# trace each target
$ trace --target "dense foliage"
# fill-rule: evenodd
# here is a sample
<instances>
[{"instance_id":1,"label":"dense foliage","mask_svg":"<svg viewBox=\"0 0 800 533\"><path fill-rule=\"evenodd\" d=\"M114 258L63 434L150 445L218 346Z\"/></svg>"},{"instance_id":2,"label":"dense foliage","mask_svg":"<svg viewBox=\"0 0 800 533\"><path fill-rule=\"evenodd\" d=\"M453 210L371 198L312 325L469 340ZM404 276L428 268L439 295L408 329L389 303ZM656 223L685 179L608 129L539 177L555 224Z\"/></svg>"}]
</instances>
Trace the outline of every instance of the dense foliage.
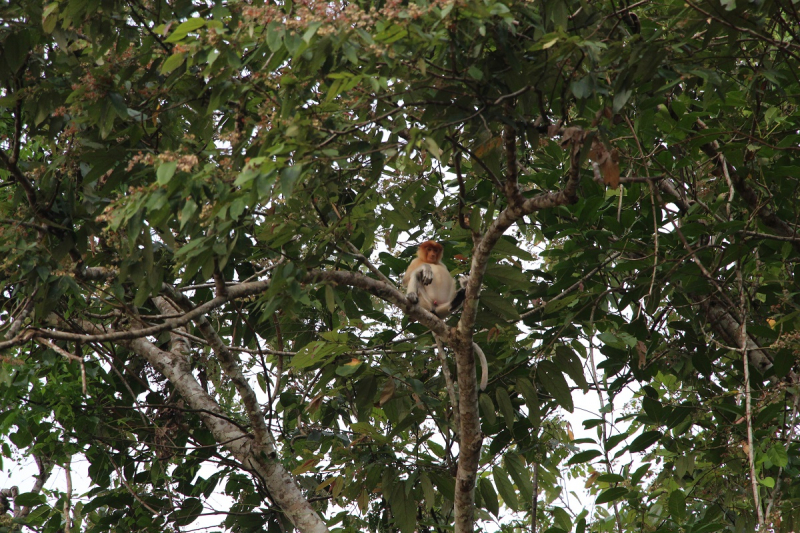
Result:
<instances>
[{"instance_id":1,"label":"dense foliage","mask_svg":"<svg viewBox=\"0 0 800 533\"><path fill-rule=\"evenodd\" d=\"M629 3L574 0L199 1L195 0L0 0L0 430L4 471L26 456L35 458L39 474L1 492L0 531L183 531L213 525L232 531L553 531L797 531L800 526L800 441L798 435L800 324L800 200L800 110L800 5L789 0L670 0ZM443 322L409 303L396 287L418 244L430 238L443 243L452 273L471 273L463 312ZM487 353L490 381L486 391L476 390L472 339ZM443 338L450 372L439 363L431 330ZM592 431L577 440L564 412ZM85 459L87 478L70 472Z\"/></svg>"}]
</instances>

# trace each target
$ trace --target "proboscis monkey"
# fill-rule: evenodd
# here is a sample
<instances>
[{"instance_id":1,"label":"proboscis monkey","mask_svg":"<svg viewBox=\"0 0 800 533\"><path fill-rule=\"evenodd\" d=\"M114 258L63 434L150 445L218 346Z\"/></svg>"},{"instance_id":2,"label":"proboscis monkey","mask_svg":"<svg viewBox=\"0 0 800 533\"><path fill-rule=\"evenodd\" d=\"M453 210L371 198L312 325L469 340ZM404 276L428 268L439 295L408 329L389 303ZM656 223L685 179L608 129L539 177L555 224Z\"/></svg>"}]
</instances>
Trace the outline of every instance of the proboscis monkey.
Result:
<instances>
[{"instance_id":1,"label":"proboscis monkey","mask_svg":"<svg viewBox=\"0 0 800 533\"><path fill-rule=\"evenodd\" d=\"M412 261L403 278L403 284L407 289L407 296L408 300L435 314L440 318L444 318L455 310L463 303L465 296L465 287L469 277L462 277L460 281L461 288L456 291L456 283L446 266L441 262L443 254L443 245L433 241L426 241L419 245L417 258ZM484 390L488 382L488 369L485 355L478 345L473 342L473 350L478 356L481 362L482 370L480 389Z\"/></svg>"}]
</instances>

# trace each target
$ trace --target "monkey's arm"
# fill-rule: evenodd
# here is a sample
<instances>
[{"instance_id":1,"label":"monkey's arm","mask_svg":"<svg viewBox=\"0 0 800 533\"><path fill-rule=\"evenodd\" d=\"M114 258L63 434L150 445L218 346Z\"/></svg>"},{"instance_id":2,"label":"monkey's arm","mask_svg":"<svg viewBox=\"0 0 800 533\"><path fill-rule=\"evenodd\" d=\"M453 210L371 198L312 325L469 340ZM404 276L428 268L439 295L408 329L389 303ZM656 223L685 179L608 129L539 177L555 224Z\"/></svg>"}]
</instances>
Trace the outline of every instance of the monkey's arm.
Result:
<instances>
[{"instance_id":1,"label":"monkey's arm","mask_svg":"<svg viewBox=\"0 0 800 533\"><path fill-rule=\"evenodd\" d=\"M419 258L415 258L409 265L403 277L402 282L403 286L408 287L411 281L412 275L417 268L423 263Z\"/></svg>"},{"instance_id":2,"label":"monkey's arm","mask_svg":"<svg viewBox=\"0 0 800 533\"><path fill-rule=\"evenodd\" d=\"M407 291L407 299L413 303L417 303L419 301L418 294L420 285L423 287L429 285L433 280L433 272L431 267L429 264L421 262L421 266L411 273L409 277Z\"/></svg>"}]
</instances>

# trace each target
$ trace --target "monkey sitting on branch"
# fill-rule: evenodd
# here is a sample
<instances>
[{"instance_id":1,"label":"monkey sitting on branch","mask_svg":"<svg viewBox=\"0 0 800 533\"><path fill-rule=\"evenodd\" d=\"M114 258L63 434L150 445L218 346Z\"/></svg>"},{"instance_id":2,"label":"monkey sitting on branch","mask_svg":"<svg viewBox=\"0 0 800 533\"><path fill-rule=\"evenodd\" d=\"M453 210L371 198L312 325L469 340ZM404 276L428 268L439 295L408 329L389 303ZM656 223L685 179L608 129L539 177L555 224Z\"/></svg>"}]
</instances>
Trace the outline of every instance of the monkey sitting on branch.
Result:
<instances>
[{"instance_id":1,"label":"monkey sitting on branch","mask_svg":"<svg viewBox=\"0 0 800 533\"><path fill-rule=\"evenodd\" d=\"M402 282L406 288L408 300L435 314L442 319L455 311L463 302L465 298L465 288L469 277L463 276L460 280L460 289L456 291L456 283L446 266L442 263L443 245L430 240L420 244L417 254L417 258L412 261L404 275ZM485 355L478 345L473 342L473 350L478 356L481 362L482 370L480 389L485 391L488 381L488 369ZM439 338L434 334L435 339L441 352L441 344Z\"/></svg>"}]
</instances>

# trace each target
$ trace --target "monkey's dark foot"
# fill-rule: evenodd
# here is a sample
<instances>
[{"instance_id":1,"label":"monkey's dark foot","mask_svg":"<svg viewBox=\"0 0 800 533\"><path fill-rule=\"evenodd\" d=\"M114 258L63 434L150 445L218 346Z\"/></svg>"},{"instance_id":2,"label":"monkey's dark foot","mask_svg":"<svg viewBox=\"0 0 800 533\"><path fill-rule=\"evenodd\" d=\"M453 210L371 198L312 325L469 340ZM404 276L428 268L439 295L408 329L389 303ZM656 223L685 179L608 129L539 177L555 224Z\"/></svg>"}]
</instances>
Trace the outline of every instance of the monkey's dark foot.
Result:
<instances>
[{"instance_id":1,"label":"monkey's dark foot","mask_svg":"<svg viewBox=\"0 0 800 533\"><path fill-rule=\"evenodd\" d=\"M406 295L408 300L412 303L414 304L418 303L419 299L417 293L413 292L411 292Z\"/></svg>"}]
</instances>

